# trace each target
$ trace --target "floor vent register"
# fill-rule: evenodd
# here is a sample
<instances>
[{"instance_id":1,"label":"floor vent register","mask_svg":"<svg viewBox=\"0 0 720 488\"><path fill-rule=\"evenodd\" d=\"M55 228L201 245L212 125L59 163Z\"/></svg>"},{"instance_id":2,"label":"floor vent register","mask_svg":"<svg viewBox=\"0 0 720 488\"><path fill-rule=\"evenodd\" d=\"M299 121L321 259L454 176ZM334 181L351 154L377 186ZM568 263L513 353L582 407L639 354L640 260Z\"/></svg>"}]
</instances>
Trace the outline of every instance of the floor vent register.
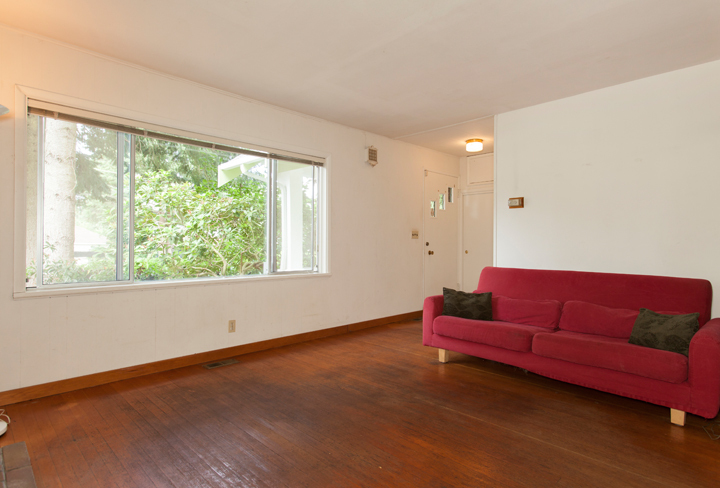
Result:
<instances>
[{"instance_id":1,"label":"floor vent register","mask_svg":"<svg viewBox=\"0 0 720 488\"><path fill-rule=\"evenodd\" d=\"M228 359L220 361L211 363L203 365L204 368L209 370L233 364L237 364L238 362L237 360L233 359Z\"/></svg>"}]
</instances>

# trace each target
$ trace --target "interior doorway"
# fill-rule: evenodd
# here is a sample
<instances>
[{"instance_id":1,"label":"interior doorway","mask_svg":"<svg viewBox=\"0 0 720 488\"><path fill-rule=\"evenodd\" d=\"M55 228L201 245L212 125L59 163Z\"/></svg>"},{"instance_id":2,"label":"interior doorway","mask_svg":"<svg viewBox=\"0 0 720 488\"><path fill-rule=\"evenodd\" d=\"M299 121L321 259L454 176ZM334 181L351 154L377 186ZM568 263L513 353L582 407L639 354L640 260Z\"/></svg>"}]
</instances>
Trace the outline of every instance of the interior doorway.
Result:
<instances>
[{"instance_id":1,"label":"interior doorway","mask_svg":"<svg viewBox=\"0 0 720 488\"><path fill-rule=\"evenodd\" d=\"M458 177L425 170L424 183L424 203L423 207L424 239L424 288L425 296L441 295L443 287L458 289L458 220L459 214L458 207L461 203L458 185Z\"/></svg>"}]
</instances>

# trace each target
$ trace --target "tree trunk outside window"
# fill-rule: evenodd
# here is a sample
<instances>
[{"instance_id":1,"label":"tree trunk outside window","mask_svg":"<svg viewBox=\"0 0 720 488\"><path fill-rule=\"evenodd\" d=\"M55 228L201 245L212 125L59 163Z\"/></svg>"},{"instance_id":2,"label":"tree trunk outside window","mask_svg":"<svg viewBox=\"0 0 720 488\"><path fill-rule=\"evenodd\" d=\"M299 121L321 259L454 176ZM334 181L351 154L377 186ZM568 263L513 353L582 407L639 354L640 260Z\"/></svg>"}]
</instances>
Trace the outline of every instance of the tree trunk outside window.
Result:
<instances>
[{"instance_id":1,"label":"tree trunk outside window","mask_svg":"<svg viewBox=\"0 0 720 488\"><path fill-rule=\"evenodd\" d=\"M44 218L45 245L51 247L45 251L50 255L50 260L57 261L71 262L74 258L75 226L75 199L76 177L75 171L77 127L75 123L51 119L46 119L45 141Z\"/></svg>"},{"instance_id":2,"label":"tree trunk outside window","mask_svg":"<svg viewBox=\"0 0 720 488\"><path fill-rule=\"evenodd\" d=\"M38 116L29 116L27 127L27 143L26 154L27 168L26 179L27 183L26 188L26 200L27 204L26 219L26 268L31 268L35 262L37 250L37 209L38 205L37 198L38 178L37 180L38 162ZM30 286L35 286L35 280L33 277Z\"/></svg>"}]
</instances>

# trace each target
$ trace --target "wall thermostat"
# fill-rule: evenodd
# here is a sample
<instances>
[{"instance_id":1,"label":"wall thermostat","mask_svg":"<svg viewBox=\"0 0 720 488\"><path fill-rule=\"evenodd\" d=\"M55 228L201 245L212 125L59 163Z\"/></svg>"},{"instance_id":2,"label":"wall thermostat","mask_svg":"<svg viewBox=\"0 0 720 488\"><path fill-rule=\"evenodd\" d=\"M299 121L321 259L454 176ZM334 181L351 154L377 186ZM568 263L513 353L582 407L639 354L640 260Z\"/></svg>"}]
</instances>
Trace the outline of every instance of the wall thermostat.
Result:
<instances>
[{"instance_id":1,"label":"wall thermostat","mask_svg":"<svg viewBox=\"0 0 720 488\"><path fill-rule=\"evenodd\" d=\"M524 197L515 197L508 200L508 204L509 208L524 208Z\"/></svg>"}]
</instances>

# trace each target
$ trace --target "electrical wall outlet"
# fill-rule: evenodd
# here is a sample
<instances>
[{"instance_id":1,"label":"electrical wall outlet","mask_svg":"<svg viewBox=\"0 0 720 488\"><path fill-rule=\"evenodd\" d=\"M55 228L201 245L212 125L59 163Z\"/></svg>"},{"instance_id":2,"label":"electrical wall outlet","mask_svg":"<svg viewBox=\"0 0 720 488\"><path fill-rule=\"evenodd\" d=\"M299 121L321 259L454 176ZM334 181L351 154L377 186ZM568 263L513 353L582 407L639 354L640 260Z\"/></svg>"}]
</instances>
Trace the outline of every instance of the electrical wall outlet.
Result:
<instances>
[{"instance_id":1,"label":"electrical wall outlet","mask_svg":"<svg viewBox=\"0 0 720 488\"><path fill-rule=\"evenodd\" d=\"M236 332L236 320L229 320L228 325L228 331L229 333L233 333Z\"/></svg>"}]
</instances>

